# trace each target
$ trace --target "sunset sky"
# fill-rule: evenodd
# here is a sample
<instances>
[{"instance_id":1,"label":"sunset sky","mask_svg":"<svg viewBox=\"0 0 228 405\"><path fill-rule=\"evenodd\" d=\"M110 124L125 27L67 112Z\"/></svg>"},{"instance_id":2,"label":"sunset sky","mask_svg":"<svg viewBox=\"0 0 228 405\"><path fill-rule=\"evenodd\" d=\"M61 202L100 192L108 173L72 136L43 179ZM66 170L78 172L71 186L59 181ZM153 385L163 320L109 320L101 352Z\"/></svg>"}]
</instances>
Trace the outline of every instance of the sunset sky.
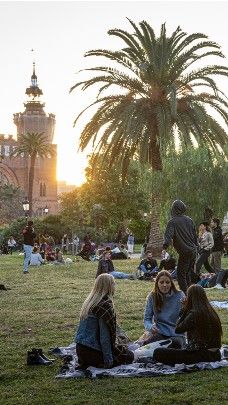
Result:
<instances>
[{"instance_id":1,"label":"sunset sky","mask_svg":"<svg viewBox=\"0 0 228 405\"><path fill-rule=\"evenodd\" d=\"M91 1L84 1L62 2L50 1L40 2L0 1L0 42L1 62L0 87L1 91L0 102L0 133L15 134L16 128L13 123L13 114L24 110L23 103L26 99L25 90L30 83L30 77L32 73L32 62L35 57L38 82L43 91L43 100L46 104L45 111L56 114L56 124L55 141L58 145L58 179L65 180L69 183L80 184L84 179L84 169L86 165L86 157L90 150L78 154L77 149L80 132L85 121L81 120L80 124L73 129L73 121L77 114L95 98L95 91L82 92L80 89L69 94L69 89L81 76L75 73L81 69L94 65L100 65L101 61L97 58L84 58L84 53L88 50L99 48L117 49L122 46L122 42L116 38L108 36L107 31L112 28L120 28L132 31L126 17L133 19L136 23L146 19L154 28L158 34L161 23L166 22L168 32L172 32L179 24L186 33L202 32L221 45L223 53L228 57L227 27L228 5L226 1L160 1L151 1L107 1L103 2ZM223 90L228 95L228 80L222 82ZM223 64L228 65L228 59L219 61ZM208 57L208 63L213 62ZM32 47L36 52L31 52Z\"/></svg>"}]
</instances>

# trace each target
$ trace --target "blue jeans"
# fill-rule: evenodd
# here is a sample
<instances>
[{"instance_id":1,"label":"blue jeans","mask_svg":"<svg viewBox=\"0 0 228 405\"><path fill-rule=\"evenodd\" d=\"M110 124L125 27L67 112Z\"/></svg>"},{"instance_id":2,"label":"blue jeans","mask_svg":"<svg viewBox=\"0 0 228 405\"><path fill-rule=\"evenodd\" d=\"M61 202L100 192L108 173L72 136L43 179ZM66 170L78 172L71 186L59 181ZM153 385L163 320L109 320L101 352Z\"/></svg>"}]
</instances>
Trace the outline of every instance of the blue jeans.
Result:
<instances>
[{"instance_id":1,"label":"blue jeans","mask_svg":"<svg viewBox=\"0 0 228 405\"><path fill-rule=\"evenodd\" d=\"M27 272L28 272L28 268L31 257L33 247L30 245L24 245L26 244L23 245L24 249L24 270L23 268L24 273Z\"/></svg>"},{"instance_id":2,"label":"blue jeans","mask_svg":"<svg viewBox=\"0 0 228 405\"><path fill-rule=\"evenodd\" d=\"M140 266L140 270L144 273L151 273L149 274L153 275L158 273L158 268L157 266L153 268L154 269L148 271L145 265L143 264L141 265Z\"/></svg>"},{"instance_id":3,"label":"blue jeans","mask_svg":"<svg viewBox=\"0 0 228 405\"><path fill-rule=\"evenodd\" d=\"M119 279L127 279L129 278L129 274L117 271L112 271L114 272L110 272L110 273L114 278Z\"/></svg>"}]
</instances>

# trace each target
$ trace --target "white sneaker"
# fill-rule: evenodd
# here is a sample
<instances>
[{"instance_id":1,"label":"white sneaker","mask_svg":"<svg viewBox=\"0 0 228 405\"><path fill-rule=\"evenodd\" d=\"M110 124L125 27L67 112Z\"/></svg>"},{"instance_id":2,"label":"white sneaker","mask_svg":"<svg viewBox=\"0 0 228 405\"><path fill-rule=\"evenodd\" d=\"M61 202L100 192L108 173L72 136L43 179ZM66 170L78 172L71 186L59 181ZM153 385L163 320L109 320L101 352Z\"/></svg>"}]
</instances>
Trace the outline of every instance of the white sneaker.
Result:
<instances>
[{"instance_id":1,"label":"white sneaker","mask_svg":"<svg viewBox=\"0 0 228 405\"><path fill-rule=\"evenodd\" d=\"M220 284L216 284L214 288L219 289L224 289L224 287Z\"/></svg>"}]
</instances>

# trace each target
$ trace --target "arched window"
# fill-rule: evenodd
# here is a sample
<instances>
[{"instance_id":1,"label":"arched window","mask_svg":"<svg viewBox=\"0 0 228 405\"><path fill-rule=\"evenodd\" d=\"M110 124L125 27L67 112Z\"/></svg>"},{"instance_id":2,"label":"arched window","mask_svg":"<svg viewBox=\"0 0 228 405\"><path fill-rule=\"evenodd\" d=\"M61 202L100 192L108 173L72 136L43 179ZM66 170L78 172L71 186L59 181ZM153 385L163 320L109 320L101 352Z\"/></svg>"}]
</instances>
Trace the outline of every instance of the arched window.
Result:
<instances>
[{"instance_id":1,"label":"arched window","mask_svg":"<svg viewBox=\"0 0 228 405\"><path fill-rule=\"evenodd\" d=\"M46 184L44 183L40 183L40 197L46 197Z\"/></svg>"}]
</instances>

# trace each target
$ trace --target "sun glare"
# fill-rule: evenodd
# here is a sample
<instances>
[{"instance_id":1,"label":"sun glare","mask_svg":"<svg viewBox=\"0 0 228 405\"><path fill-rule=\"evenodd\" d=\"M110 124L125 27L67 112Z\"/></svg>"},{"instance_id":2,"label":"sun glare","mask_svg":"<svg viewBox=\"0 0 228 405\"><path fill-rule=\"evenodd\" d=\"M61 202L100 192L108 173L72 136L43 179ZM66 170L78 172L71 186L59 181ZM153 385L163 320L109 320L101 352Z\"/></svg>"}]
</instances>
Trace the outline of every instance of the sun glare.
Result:
<instances>
[{"instance_id":1,"label":"sun glare","mask_svg":"<svg viewBox=\"0 0 228 405\"><path fill-rule=\"evenodd\" d=\"M57 171L57 180L63 180L67 182L67 184L75 185L79 186L85 182L85 174L84 172L87 165L87 158L82 153L78 153L75 151L71 151L62 149L58 152Z\"/></svg>"}]
</instances>

